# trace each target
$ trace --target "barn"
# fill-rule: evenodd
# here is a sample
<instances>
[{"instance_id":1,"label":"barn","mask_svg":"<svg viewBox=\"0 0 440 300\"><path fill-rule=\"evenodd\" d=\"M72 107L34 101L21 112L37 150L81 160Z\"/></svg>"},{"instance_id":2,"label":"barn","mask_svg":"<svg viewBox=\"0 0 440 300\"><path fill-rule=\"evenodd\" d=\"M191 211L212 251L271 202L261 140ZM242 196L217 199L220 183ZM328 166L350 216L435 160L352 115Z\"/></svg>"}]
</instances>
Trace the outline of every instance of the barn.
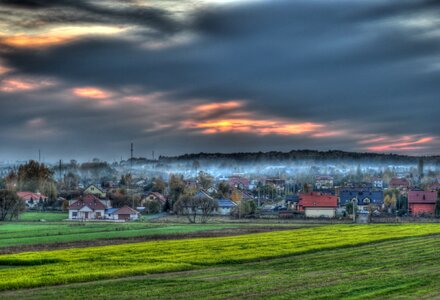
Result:
<instances>
[{"instance_id":1,"label":"barn","mask_svg":"<svg viewBox=\"0 0 440 300\"><path fill-rule=\"evenodd\" d=\"M131 221L136 220L139 218L140 213L137 211L126 205L122 207L117 209L115 208L107 209L105 212L106 219L115 220Z\"/></svg>"},{"instance_id":2,"label":"barn","mask_svg":"<svg viewBox=\"0 0 440 300\"><path fill-rule=\"evenodd\" d=\"M421 191L416 190L408 192L408 201L409 211L412 215L431 214L433 215L435 211L435 207L437 199L437 192L433 191Z\"/></svg>"},{"instance_id":3,"label":"barn","mask_svg":"<svg viewBox=\"0 0 440 300\"><path fill-rule=\"evenodd\" d=\"M336 214L336 209L338 206L338 200L336 196L322 193L312 192L313 193L300 194L299 199L298 210L305 212L306 217L314 218L323 217L330 218L334 218Z\"/></svg>"}]
</instances>

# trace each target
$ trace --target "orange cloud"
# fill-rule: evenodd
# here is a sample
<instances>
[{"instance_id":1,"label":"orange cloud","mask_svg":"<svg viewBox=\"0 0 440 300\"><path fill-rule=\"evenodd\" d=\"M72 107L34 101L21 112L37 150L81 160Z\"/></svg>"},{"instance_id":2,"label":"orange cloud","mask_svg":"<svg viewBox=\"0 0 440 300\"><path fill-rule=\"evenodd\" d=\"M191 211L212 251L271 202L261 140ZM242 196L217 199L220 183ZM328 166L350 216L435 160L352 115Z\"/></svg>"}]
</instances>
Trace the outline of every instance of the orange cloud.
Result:
<instances>
[{"instance_id":1,"label":"orange cloud","mask_svg":"<svg viewBox=\"0 0 440 300\"><path fill-rule=\"evenodd\" d=\"M424 149L428 145L434 141L435 137L422 137L415 135L408 135L397 138L387 137L380 137L372 139L361 141L360 144L367 144L371 143L376 144L367 147L368 151L379 152L402 151L408 151Z\"/></svg>"},{"instance_id":2,"label":"orange cloud","mask_svg":"<svg viewBox=\"0 0 440 300\"><path fill-rule=\"evenodd\" d=\"M101 89L94 87L80 87L72 89L72 93L76 96L83 98L95 99L99 100L102 99L106 99L110 97L111 97L111 93L105 91Z\"/></svg>"},{"instance_id":3,"label":"orange cloud","mask_svg":"<svg viewBox=\"0 0 440 300\"><path fill-rule=\"evenodd\" d=\"M39 47L50 46L58 44L72 40L72 38L57 36L50 36L40 35L36 36L20 35L15 36L3 37L0 41L5 44L16 47Z\"/></svg>"},{"instance_id":4,"label":"orange cloud","mask_svg":"<svg viewBox=\"0 0 440 300\"><path fill-rule=\"evenodd\" d=\"M39 87L36 83L19 79L6 79L1 82L0 87L0 91L3 92L12 93L16 92L25 91L36 89Z\"/></svg>"},{"instance_id":5,"label":"orange cloud","mask_svg":"<svg viewBox=\"0 0 440 300\"><path fill-rule=\"evenodd\" d=\"M201 129L201 132L205 134L210 134L230 132L249 133L264 135L272 134L283 135L297 135L315 131L323 127L323 125L309 122L299 123L291 123L273 120L243 119L217 119L215 120L196 122L187 121L183 123L183 127L193 129Z\"/></svg>"},{"instance_id":6,"label":"orange cloud","mask_svg":"<svg viewBox=\"0 0 440 300\"><path fill-rule=\"evenodd\" d=\"M233 109L238 108L243 106L243 103L239 101L229 101L227 102L219 103L215 103L203 104L196 107L195 106L195 111L198 112L209 112L227 109Z\"/></svg>"},{"instance_id":7,"label":"orange cloud","mask_svg":"<svg viewBox=\"0 0 440 300\"><path fill-rule=\"evenodd\" d=\"M337 134L332 132L324 131L325 125L312 122L292 122L288 120L276 118L271 118L266 116L261 116L257 113L246 109L244 101L229 101L227 102L217 102L198 105L192 109L189 118L181 123L183 128L197 130L203 134L232 133L245 133L261 135L268 135L272 134L279 135L297 135L310 133L311 137L316 133L316 137Z\"/></svg>"},{"instance_id":8,"label":"orange cloud","mask_svg":"<svg viewBox=\"0 0 440 300\"><path fill-rule=\"evenodd\" d=\"M45 30L45 33L17 33L9 35L0 36L0 42L9 46L26 48L27 47L46 47L64 43L73 41L82 36L91 35L107 35L121 32L123 29L115 27L105 26L60 26Z\"/></svg>"}]
</instances>

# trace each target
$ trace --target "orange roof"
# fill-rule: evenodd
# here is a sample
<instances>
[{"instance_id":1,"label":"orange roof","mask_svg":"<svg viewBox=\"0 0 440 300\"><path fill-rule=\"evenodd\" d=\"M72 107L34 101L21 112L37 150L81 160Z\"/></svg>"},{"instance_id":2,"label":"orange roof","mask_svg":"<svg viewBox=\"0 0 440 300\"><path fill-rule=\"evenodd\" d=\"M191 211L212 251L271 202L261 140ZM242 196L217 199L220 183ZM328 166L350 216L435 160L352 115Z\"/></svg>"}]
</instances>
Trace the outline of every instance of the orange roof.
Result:
<instances>
[{"instance_id":1,"label":"orange roof","mask_svg":"<svg viewBox=\"0 0 440 300\"><path fill-rule=\"evenodd\" d=\"M306 207L337 207L338 205L337 196L330 195L326 194L316 193L310 193L306 194L300 194L299 206Z\"/></svg>"},{"instance_id":2,"label":"orange roof","mask_svg":"<svg viewBox=\"0 0 440 300\"><path fill-rule=\"evenodd\" d=\"M139 212L133 209L126 205L118 209L115 213L116 214L139 214Z\"/></svg>"}]
</instances>

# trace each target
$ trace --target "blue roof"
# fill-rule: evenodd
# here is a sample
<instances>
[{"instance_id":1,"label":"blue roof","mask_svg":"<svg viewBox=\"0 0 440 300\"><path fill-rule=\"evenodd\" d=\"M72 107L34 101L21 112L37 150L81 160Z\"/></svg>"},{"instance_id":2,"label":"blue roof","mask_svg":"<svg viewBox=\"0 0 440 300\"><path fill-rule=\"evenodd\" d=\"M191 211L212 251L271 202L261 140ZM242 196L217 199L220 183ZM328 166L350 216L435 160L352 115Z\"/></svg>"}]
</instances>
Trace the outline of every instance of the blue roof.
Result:
<instances>
[{"instance_id":1,"label":"blue roof","mask_svg":"<svg viewBox=\"0 0 440 300\"><path fill-rule=\"evenodd\" d=\"M228 199L222 198L223 199L218 199L217 202L219 207L228 207L226 208L235 207L237 204L236 203Z\"/></svg>"},{"instance_id":2,"label":"blue roof","mask_svg":"<svg viewBox=\"0 0 440 300\"><path fill-rule=\"evenodd\" d=\"M346 190L341 190L339 194L340 200L341 205L345 205L348 203L352 202L353 199L357 199L358 205L377 204L383 204L384 198L383 191L379 190L363 189L344 189Z\"/></svg>"},{"instance_id":3,"label":"blue roof","mask_svg":"<svg viewBox=\"0 0 440 300\"><path fill-rule=\"evenodd\" d=\"M112 214L119 209L117 208L108 208L106 209L105 210L105 214Z\"/></svg>"},{"instance_id":4,"label":"blue roof","mask_svg":"<svg viewBox=\"0 0 440 300\"><path fill-rule=\"evenodd\" d=\"M286 201L289 202L298 202L299 200L299 196L295 194L296 195L287 195L286 197Z\"/></svg>"}]
</instances>

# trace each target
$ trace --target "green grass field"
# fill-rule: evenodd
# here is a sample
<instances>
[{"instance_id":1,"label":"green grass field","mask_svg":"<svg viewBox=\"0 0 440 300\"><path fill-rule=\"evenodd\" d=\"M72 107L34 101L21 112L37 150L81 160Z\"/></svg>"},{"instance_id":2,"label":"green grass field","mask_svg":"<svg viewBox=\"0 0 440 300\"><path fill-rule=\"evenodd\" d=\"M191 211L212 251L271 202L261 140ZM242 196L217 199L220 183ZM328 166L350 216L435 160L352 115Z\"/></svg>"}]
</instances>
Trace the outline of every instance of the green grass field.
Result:
<instances>
[{"instance_id":1,"label":"green grass field","mask_svg":"<svg viewBox=\"0 0 440 300\"><path fill-rule=\"evenodd\" d=\"M68 214L64 212L25 212L19 215L19 221L27 221L25 222L38 221L43 220L51 222L62 221L68 218Z\"/></svg>"},{"instance_id":2,"label":"green grass field","mask_svg":"<svg viewBox=\"0 0 440 300\"><path fill-rule=\"evenodd\" d=\"M0 293L0 297L11 299L83 299L89 298L110 299L254 299L262 298L271 299L427 299L438 298L440 294L440 238L436 236L424 236L394 240L390 240L345 248L339 248L247 263L212 266L191 271L150 275L35 289Z\"/></svg>"},{"instance_id":3,"label":"green grass field","mask_svg":"<svg viewBox=\"0 0 440 300\"><path fill-rule=\"evenodd\" d=\"M211 274L213 283L217 280L222 280L222 275L231 272L230 281L232 292L242 293L247 291L239 288L242 283L234 287L234 282L253 279L250 274L254 273L261 277L259 282L277 282L277 276L289 276L293 283L302 284L304 297L320 296L326 291L327 298L337 292L344 296L356 296L357 292L377 296L378 290L384 295L387 289L393 290L397 281L392 284L382 280L376 274L386 273L399 281L400 288L411 287L417 277L422 275L424 268L417 271L410 266L415 262L424 262L431 272L437 267L434 259L431 265L431 260L440 254L440 224L424 224L422 225L370 225L366 226L338 225L228 237L161 241L99 247L23 253L0 256L0 290L6 290L85 282L133 276L194 270L188 278L183 274L174 274L174 280L199 280L199 274ZM157 283L156 296L160 295L161 284L165 284L167 276L157 275L147 280ZM247 288L256 296L268 289L258 284ZM364 278L370 289L358 287L352 282L352 278ZM193 292L203 292L197 284L180 287ZM279 292L272 291L274 297L284 297L284 286L278 286ZM206 289L204 294L212 297L216 295L210 289ZM226 276L218 287L225 288L228 276ZM136 281L126 281L127 285L136 285ZM332 288L327 292L325 284L330 284ZM230 298L225 294L219 294L219 298ZM302 279L302 273L309 274ZM95 291L99 296L100 288ZM215 271L219 266L221 271Z\"/></svg>"},{"instance_id":4,"label":"green grass field","mask_svg":"<svg viewBox=\"0 0 440 300\"><path fill-rule=\"evenodd\" d=\"M161 235L190 233L208 230L213 230L237 227L236 225L218 224L195 225L173 224L128 223L81 223L73 222L51 223L24 223L18 222L0 224L0 248L5 247L42 244L61 243L80 241L90 241L100 239L125 238Z\"/></svg>"}]
</instances>

